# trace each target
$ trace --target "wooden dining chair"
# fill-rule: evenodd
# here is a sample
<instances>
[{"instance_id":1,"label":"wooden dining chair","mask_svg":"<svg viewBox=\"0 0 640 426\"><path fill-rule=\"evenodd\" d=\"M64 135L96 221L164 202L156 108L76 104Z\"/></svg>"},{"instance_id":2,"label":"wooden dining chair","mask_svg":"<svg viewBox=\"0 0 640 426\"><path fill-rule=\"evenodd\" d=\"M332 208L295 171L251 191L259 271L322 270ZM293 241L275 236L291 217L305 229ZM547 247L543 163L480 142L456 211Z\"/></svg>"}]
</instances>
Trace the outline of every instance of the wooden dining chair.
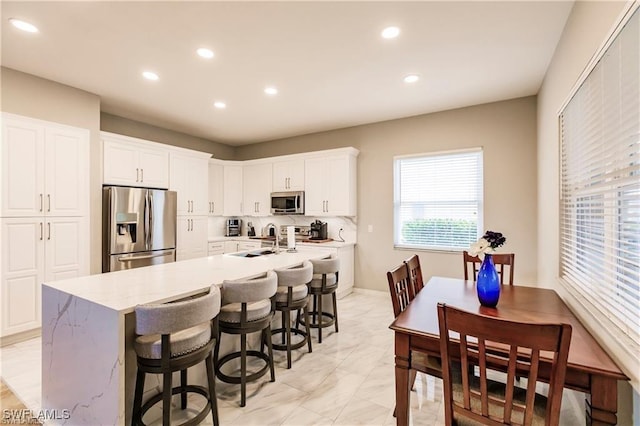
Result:
<instances>
[{"instance_id":1,"label":"wooden dining chair","mask_svg":"<svg viewBox=\"0 0 640 426\"><path fill-rule=\"evenodd\" d=\"M498 254L492 254L493 262L500 278L500 283L504 285L505 270L508 266L508 284L513 286L514 274L514 269L515 253L500 253ZM482 262L479 257L470 255L467 251L463 251L464 279L469 281L469 266L473 272L472 278L475 283L478 271Z\"/></svg>"},{"instance_id":2,"label":"wooden dining chair","mask_svg":"<svg viewBox=\"0 0 640 426\"><path fill-rule=\"evenodd\" d=\"M419 258L417 254L415 254L403 262L407 267L411 282L413 287L414 295L418 293L424 287L424 283Z\"/></svg>"},{"instance_id":3,"label":"wooden dining chair","mask_svg":"<svg viewBox=\"0 0 640 426\"><path fill-rule=\"evenodd\" d=\"M446 425L452 425L456 419L462 416L483 424L558 425L559 421L563 389L572 329L569 324L540 324L516 322L467 312L439 303L438 312ZM535 393L540 367L540 351L547 351L553 354L550 372L549 392L546 397ZM492 371L507 372L506 383L496 382L487 377ZM515 386L514 381L517 374L527 378L527 389ZM469 364L479 365L479 376L460 373L468 370Z\"/></svg>"}]
</instances>

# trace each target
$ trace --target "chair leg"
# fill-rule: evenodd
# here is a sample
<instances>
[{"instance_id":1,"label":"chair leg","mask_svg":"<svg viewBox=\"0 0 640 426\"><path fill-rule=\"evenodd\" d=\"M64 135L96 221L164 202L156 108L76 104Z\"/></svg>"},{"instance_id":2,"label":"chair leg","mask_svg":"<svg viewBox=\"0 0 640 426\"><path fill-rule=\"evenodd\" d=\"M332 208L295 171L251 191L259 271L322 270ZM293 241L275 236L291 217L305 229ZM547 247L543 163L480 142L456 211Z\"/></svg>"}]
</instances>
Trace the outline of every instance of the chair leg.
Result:
<instances>
[{"instance_id":1,"label":"chair leg","mask_svg":"<svg viewBox=\"0 0 640 426\"><path fill-rule=\"evenodd\" d=\"M246 360L247 345L246 338L246 334L241 334L241 402L240 406L243 407L246 405L246 375L247 371Z\"/></svg>"},{"instance_id":2,"label":"chair leg","mask_svg":"<svg viewBox=\"0 0 640 426\"><path fill-rule=\"evenodd\" d=\"M136 425L141 424L141 416L142 398L144 389L145 377L145 373L138 369L137 374L136 380L134 402L133 406L132 421L132 425Z\"/></svg>"},{"instance_id":3,"label":"chair leg","mask_svg":"<svg viewBox=\"0 0 640 426\"><path fill-rule=\"evenodd\" d=\"M183 410L187 408L187 394L186 390L187 382L187 370L185 370L187 369L181 370L180 374L181 378L181 409Z\"/></svg>"},{"instance_id":4,"label":"chair leg","mask_svg":"<svg viewBox=\"0 0 640 426\"><path fill-rule=\"evenodd\" d=\"M171 408L172 386L172 372L164 372L163 375L163 425L171 425Z\"/></svg>"},{"instance_id":5,"label":"chair leg","mask_svg":"<svg viewBox=\"0 0 640 426\"><path fill-rule=\"evenodd\" d=\"M274 364L273 349L271 337L271 328L270 323L263 331L264 337L266 340L268 351L270 371L271 378L270 382L275 382L275 369Z\"/></svg>"},{"instance_id":6,"label":"chair leg","mask_svg":"<svg viewBox=\"0 0 640 426\"><path fill-rule=\"evenodd\" d=\"M312 315L313 323L316 323L317 307L317 298L318 296L314 294L313 297L313 306Z\"/></svg>"},{"instance_id":7,"label":"chair leg","mask_svg":"<svg viewBox=\"0 0 640 426\"><path fill-rule=\"evenodd\" d=\"M283 324L286 331L286 336L287 342L286 340L287 354L287 368L290 369L291 367L291 357L292 353L291 344L291 331L290 316L290 312L291 311L287 310L283 312Z\"/></svg>"},{"instance_id":8,"label":"chair leg","mask_svg":"<svg viewBox=\"0 0 640 426\"><path fill-rule=\"evenodd\" d=\"M222 333L219 333L218 338L217 336L216 342L214 348L213 361L215 375L219 373L219 369L218 360L219 354L220 344Z\"/></svg>"},{"instance_id":9,"label":"chair leg","mask_svg":"<svg viewBox=\"0 0 640 426\"><path fill-rule=\"evenodd\" d=\"M323 320L323 294L317 295L318 299L318 331L319 343L322 343L322 334L323 326L322 328Z\"/></svg>"},{"instance_id":10,"label":"chair leg","mask_svg":"<svg viewBox=\"0 0 640 426\"><path fill-rule=\"evenodd\" d=\"M335 290L332 294L334 321L335 331L338 332L338 317L337 302L337 298Z\"/></svg>"},{"instance_id":11,"label":"chair leg","mask_svg":"<svg viewBox=\"0 0 640 426\"><path fill-rule=\"evenodd\" d=\"M410 385L411 383L411 390L415 390L415 383L417 374L417 370L413 369L410 369L409 380Z\"/></svg>"},{"instance_id":12,"label":"chair leg","mask_svg":"<svg viewBox=\"0 0 640 426\"><path fill-rule=\"evenodd\" d=\"M285 321L286 315L284 310L282 311L281 312L282 329L281 336L281 343L284 345L286 343L285 338L286 340L285 333Z\"/></svg>"},{"instance_id":13,"label":"chair leg","mask_svg":"<svg viewBox=\"0 0 640 426\"><path fill-rule=\"evenodd\" d=\"M305 328L307 336L306 335L309 353L311 353L312 349L311 334L309 321L308 304L304 306L303 311L305 319ZM300 314L298 310L298 319Z\"/></svg>"},{"instance_id":14,"label":"chair leg","mask_svg":"<svg viewBox=\"0 0 640 426\"><path fill-rule=\"evenodd\" d=\"M213 367L212 357L208 356L205 360L206 367L209 391L209 397L211 408L212 418L214 426L219 426L219 420L217 404L217 396L215 388L215 381Z\"/></svg>"}]
</instances>

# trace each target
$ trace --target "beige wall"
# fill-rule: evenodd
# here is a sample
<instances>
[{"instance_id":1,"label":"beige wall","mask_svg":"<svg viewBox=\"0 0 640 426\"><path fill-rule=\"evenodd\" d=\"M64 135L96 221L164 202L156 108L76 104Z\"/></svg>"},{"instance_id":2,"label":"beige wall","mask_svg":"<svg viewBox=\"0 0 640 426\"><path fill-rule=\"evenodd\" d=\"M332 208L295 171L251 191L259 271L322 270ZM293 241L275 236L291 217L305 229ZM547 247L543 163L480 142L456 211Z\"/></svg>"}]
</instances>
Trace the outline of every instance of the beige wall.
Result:
<instances>
[{"instance_id":1,"label":"beige wall","mask_svg":"<svg viewBox=\"0 0 640 426\"><path fill-rule=\"evenodd\" d=\"M2 92L0 110L21 115L83 128L90 131L90 227L91 237L90 244L91 256L90 269L92 273L101 272L101 202L102 154L101 141L99 136L100 126L100 98L96 95L78 89L7 68L1 67L1 88Z\"/></svg>"},{"instance_id":2,"label":"beige wall","mask_svg":"<svg viewBox=\"0 0 640 426\"><path fill-rule=\"evenodd\" d=\"M194 150L211 153L214 158L229 160L235 159L235 148L227 145L173 131L102 112L101 115L101 130L157 142Z\"/></svg>"},{"instance_id":3,"label":"beige wall","mask_svg":"<svg viewBox=\"0 0 640 426\"><path fill-rule=\"evenodd\" d=\"M518 99L326 132L241 147L237 149L236 158L240 160L347 146L353 146L360 150L358 161L358 229L356 253L356 287L387 291L386 272L413 252L393 249L393 156L414 154L475 147L484 147L485 193L485 228L499 230L507 236L507 250L516 252L516 281L521 284L534 284L536 280L537 253L536 238L537 229L536 222L536 97ZM425 275L462 276L462 262L460 253L419 252ZM369 224L373 226L373 233L367 232Z\"/></svg>"},{"instance_id":4,"label":"beige wall","mask_svg":"<svg viewBox=\"0 0 640 426\"><path fill-rule=\"evenodd\" d=\"M571 93L572 89L585 68L604 42L628 3L611 1L599 2L578 1L575 4L544 80L538 99L538 273L540 281L556 289L582 318L587 326L615 359L626 351L617 348L619 344L611 339L611 333L600 325L566 294L558 283L559 248L559 185L559 149L558 112ZM633 392L631 386L621 382L619 386L619 424L640 424L640 417L638 413L640 406L640 398L638 392ZM634 369L637 378L639 368L633 361L627 369L627 374Z\"/></svg>"}]
</instances>

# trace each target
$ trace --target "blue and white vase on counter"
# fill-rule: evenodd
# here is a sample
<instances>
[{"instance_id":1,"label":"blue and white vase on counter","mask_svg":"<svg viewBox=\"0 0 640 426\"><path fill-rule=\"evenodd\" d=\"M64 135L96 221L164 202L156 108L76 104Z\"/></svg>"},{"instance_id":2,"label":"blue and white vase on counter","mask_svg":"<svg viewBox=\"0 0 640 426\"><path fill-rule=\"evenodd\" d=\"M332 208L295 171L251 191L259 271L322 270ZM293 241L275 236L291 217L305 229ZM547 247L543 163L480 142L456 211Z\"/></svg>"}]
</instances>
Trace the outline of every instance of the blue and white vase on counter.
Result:
<instances>
[{"instance_id":1,"label":"blue and white vase on counter","mask_svg":"<svg viewBox=\"0 0 640 426\"><path fill-rule=\"evenodd\" d=\"M485 254L477 276L476 285L477 293L480 304L487 307L494 307L497 305L500 295L500 284L499 277L492 259L492 254Z\"/></svg>"}]
</instances>

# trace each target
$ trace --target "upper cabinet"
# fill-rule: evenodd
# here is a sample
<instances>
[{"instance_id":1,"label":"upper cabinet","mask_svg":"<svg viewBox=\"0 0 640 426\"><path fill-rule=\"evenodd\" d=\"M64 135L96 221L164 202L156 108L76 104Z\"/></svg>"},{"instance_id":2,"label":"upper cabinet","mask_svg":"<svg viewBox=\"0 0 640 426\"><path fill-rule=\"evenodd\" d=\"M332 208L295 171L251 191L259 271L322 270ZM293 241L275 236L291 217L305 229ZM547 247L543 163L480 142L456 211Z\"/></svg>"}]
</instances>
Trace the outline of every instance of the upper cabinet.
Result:
<instances>
[{"instance_id":1,"label":"upper cabinet","mask_svg":"<svg viewBox=\"0 0 640 426\"><path fill-rule=\"evenodd\" d=\"M272 186L272 163L258 163L254 164L248 164L243 167L243 211L245 216L266 216L270 215L270 210Z\"/></svg>"},{"instance_id":2,"label":"upper cabinet","mask_svg":"<svg viewBox=\"0 0 640 426\"><path fill-rule=\"evenodd\" d=\"M344 153L316 157L305 160L305 216L355 216L357 212L356 197L356 181L357 171L356 160L357 150L351 149Z\"/></svg>"},{"instance_id":3,"label":"upper cabinet","mask_svg":"<svg viewBox=\"0 0 640 426\"><path fill-rule=\"evenodd\" d=\"M3 114L1 151L2 177L1 217L25 217L46 215L53 216L82 216L88 213L88 202L89 130L82 129L9 114Z\"/></svg>"},{"instance_id":4,"label":"upper cabinet","mask_svg":"<svg viewBox=\"0 0 640 426\"><path fill-rule=\"evenodd\" d=\"M241 164L225 164L223 172L224 176L223 179L224 188L223 213L224 216L241 216L243 213L243 168Z\"/></svg>"},{"instance_id":5,"label":"upper cabinet","mask_svg":"<svg viewBox=\"0 0 640 426\"><path fill-rule=\"evenodd\" d=\"M208 214L211 216L221 216L223 213L224 191L224 165L213 160L210 160L208 167L208 179L209 177L208 186Z\"/></svg>"},{"instance_id":6,"label":"upper cabinet","mask_svg":"<svg viewBox=\"0 0 640 426\"><path fill-rule=\"evenodd\" d=\"M201 215L205 216L209 214L208 193L208 160L210 154L194 152L184 152L171 152L170 157L170 189L177 192L177 215Z\"/></svg>"},{"instance_id":7,"label":"upper cabinet","mask_svg":"<svg viewBox=\"0 0 640 426\"><path fill-rule=\"evenodd\" d=\"M292 191L301 191L305 189L305 164L304 159L300 158L300 159L281 161L275 161L273 164L273 192Z\"/></svg>"},{"instance_id":8,"label":"upper cabinet","mask_svg":"<svg viewBox=\"0 0 640 426\"><path fill-rule=\"evenodd\" d=\"M109 185L119 185L168 189L169 185L169 150L162 147L157 144L134 138L103 132L102 136L104 144L104 176L103 183Z\"/></svg>"}]
</instances>

